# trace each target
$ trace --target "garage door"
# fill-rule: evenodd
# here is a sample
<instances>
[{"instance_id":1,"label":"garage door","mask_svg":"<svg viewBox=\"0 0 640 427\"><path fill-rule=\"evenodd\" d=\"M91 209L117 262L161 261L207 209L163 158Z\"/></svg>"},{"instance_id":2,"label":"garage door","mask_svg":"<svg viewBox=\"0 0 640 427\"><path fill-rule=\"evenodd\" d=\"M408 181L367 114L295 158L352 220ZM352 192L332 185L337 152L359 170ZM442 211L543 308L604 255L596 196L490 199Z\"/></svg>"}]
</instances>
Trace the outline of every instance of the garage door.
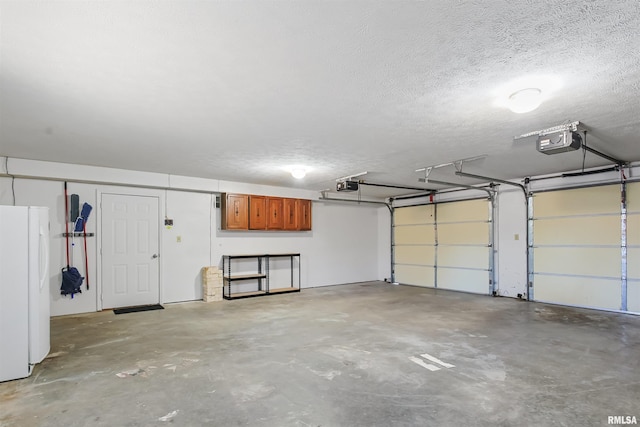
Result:
<instances>
[{"instance_id":1,"label":"garage door","mask_svg":"<svg viewBox=\"0 0 640 427\"><path fill-rule=\"evenodd\" d=\"M632 183L627 185L627 275L628 279L627 284L627 310L633 312L640 312L640 183Z\"/></svg>"},{"instance_id":2,"label":"garage door","mask_svg":"<svg viewBox=\"0 0 640 427\"><path fill-rule=\"evenodd\" d=\"M435 234L435 205L423 205L410 207L398 208L394 210L394 271L395 281L400 283L418 286L434 287L435 269L435 251L436 247Z\"/></svg>"},{"instance_id":3,"label":"garage door","mask_svg":"<svg viewBox=\"0 0 640 427\"><path fill-rule=\"evenodd\" d=\"M490 293L490 253L492 249L490 245L490 204L487 199L442 203L437 205L437 272L436 279L438 288L485 294Z\"/></svg>"},{"instance_id":4,"label":"garage door","mask_svg":"<svg viewBox=\"0 0 640 427\"><path fill-rule=\"evenodd\" d=\"M398 283L486 294L490 293L490 204L488 200L482 199L399 208L394 209L394 277Z\"/></svg>"},{"instance_id":5,"label":"garage door","mask_svg":"<svg viewBox=\"0 0 640 427\"><path fill-rule=\"evenodd\" d=\"M533 298L538 301L597 308L619 310L621 306L621 248L620 189L619 185L606 186L536 193L533 198Z\"/></svg>"}]
</instances>

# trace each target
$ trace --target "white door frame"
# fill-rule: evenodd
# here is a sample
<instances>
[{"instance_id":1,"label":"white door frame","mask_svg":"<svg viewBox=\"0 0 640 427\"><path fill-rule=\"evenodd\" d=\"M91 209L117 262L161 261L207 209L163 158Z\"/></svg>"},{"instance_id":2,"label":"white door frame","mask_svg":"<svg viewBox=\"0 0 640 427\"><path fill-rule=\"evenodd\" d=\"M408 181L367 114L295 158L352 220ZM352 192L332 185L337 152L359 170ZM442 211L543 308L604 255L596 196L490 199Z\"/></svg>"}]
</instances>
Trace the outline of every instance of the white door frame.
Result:
<instances>
[{"instance_id":1,"label":"white door frame","mask_svg":"<svg viewBox=\"0 0 640 427\"><path fill-rule=\"evenodd\" d=\"M163 236L162 232L163 228L163 219L165 215L165 191L148 189L121 187L113 187L106 189L100 189L96 190L96 199L98 207L96 210L96 237L97 253L96 274L97 278L96 283L96 301L97 311L103 311L102 293L103 289L102 278L102 195L106 194L130 196L151 197L157 197L159 205L158 214L158 248L160 256L159 259L159 299L160 303L164 303L163 280L164 272L163 253Z\"/></svg>"}]
</instances>

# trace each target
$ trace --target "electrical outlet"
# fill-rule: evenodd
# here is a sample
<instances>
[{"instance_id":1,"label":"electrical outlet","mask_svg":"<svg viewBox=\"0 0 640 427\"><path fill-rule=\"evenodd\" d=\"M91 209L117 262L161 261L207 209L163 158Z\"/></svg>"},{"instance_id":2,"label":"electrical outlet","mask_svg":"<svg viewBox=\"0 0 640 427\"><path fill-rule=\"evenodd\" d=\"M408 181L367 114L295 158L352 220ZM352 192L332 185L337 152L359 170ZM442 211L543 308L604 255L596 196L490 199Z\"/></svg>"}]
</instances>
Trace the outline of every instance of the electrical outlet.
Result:
<instances>
[{"instance_id":1,"label":"electrical outlet","mask_svg":"<svg viewBox=\"0 0 640 427\"><path fill-rule=\"evenodd\" d=\"M176 241L177 243L181 243L182 241L182 239L180 235L176 236Z\"/></svg>"}]
</instances>

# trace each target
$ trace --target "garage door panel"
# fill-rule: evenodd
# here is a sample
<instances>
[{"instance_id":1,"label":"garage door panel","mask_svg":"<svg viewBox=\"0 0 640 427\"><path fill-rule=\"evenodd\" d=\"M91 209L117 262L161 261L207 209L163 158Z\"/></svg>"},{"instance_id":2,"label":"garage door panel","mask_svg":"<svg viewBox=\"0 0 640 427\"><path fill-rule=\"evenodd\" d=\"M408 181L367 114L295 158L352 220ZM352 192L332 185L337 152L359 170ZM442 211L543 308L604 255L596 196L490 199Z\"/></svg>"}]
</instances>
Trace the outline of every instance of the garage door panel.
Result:
<instances>
[{"instance_id":1,"label":"garage door panel","mask_svg":"<svg viewBox=\"0 0 640 427\"><path fill-rule=\"evenodd\" d=\"M434 267L418 266L396 265L394 274L396 282L410 285L428 287L434 287Z\"/></svg>"},{"instance_id":2,"label":"garage door panel","mask_svg":"<svg viewBox=\"0 0 640 427\"><path fill-rule=\"evenodd\" d=\"M640 280L640 248L627 248L627 277L630 279L636 279Z\"/></svg>"},{"instance_id":3,"label":"garage door panel","mask_svg":"<svg viewBox=\"0 0 640 427\"><path fill-rule=\"evenodd\" d=\"M413 285L433 287L437 284L438 288L488 294L489 290L489 247L490 237L489 208L490 204L487 199L477 199L398 209L394 212L394 260L395 264L394 275L396 282ZM437 261L442 267L438 277L443 283L436 282L434 275L437 270L433 265ZM435 245L437 236L439 246ZM437 216L437 229L435 221Z\"/></svg>"},{"instance_id":4,"label":"garage door panel","mask_svg":"<svg viewBox=\"0 0 640 427\"><path fill-rule=\"evenodd\" d=\"M583 215L613 213L619 213L620 209L620 191L618 185L606 185L608 186L593 187L570 190L554 191L539 193L534 195L534 217L538 218L552 216L560 216Z\"/></svg>"},{"instance_id":5,"label":"garage door panel","mask_svg":"<svg viewBox=\"0 0 640 427\"><path fill-rule=\"evenodd\" d=\"M457 267L463 267L485 269L489 269L489 247L459 246L438 246L438 266Z\"/></svg>"},{"instance_id":6,"label":"garage door panel","mask_svg":"<svg viewBox=\"0 0 640 427\"><path fill-rule=\"evenodd\" d=\"M627 307L628 311L636 312L640 313L640 280L630 280L627 285L628 285L627 292L628 299L627 300Z\"/></svg>"},{"instance_id":7,"label":"garage door panel","mask_svg":"<svg viewBox=\"0 0 640 427\"><path fill-rule=\"evenodd\" d=\"M458 269L438 268L437 274L438 288L443 289L460 291L484 294L489 294L489 272L485 271L475 270Z\"/></svg>"},{"instance_id":8,"label":"garage door panel","mask_svg":"<svg viewBox=\"0 0 640 427\"><path fill-rule=\"evenodd\" d=\"M627 216L627 245L640 245L640 214L631 214Z\"/></svg>"},{"instance_id":9,"label":"garage door panel","mask_svg":"<svg viewBox=\"0 0 640 427\"><path fill-rule=\"evenodd\" d=\"M621 253L620 248L588 248L574 247L564 248L545 247L541 248L536 248L534 254L534 273L547 273L568 274L590 276L620 277Z\"/></svg>"},{"instance_id":10,"label":"garage door panel","mask_svg":"<svg viewBox=\"0 0 640 427\"><path fill-rule=\"evenodd\" d=\"M482 223L467 223L445 224L438 224L438 240L439 244L481 244L488 245L489 241L489 222L484 222Z\"/></svg>"},{"instance_id":11,"label":"garage door panel","mask_svg":"<svg viewBox=\"0 0 640 427\"><path fill-rule=\"evenodd\" d=\"M629 212L636 212L640 213L640 181L635 183L628 183L626 188L627 202L627 208Z\"/></svg>"},{"instance_id":12,"label":"garage door panel","mask_svg":"<svg viewBox=\"0 0 640 427\"><path fill-rule=\"evenodd\" d=\"M395 262L399 264L416 264L433 266L435 261L435 246L419 246L397 246L394 248L395 258Z\"/></svg>"},{"instance_id":13,"label":"garage door panel","mask_svg":"<svg viewBox=\"0 0 640 427\"><path fill-rule=\"evenodd\" d=\"M421 206L415 206L403 208L398 208L394 210L394 221L396 225L409 224L417 224L434 223L434 205L423 205Z\"/></svg>"},{"instance_id":14,"label":"garage door panel","mask_svg":"<svg viewBox=\"0 0 640 427\"><path fill-rule=\"evenodd\" d=\"M435 231L433 225L412 225L410 226L403 226L395 227L395 243L400 245L401 244L435 244Z\"/></svg>"},{"instance_id":15,"label":"garage door panel","mask_svg":"<svg viewBox=\"0 0 640 427\"><path fill-rule=\"evenodd\" d=\"M551 245L555 244L574 245L620 245L621 232L620 219L620 215L615 216L580 217L566 218L558 218L539 220L535 221L534 226L534 244L539 245Z\"/></svg>"},{"instance_id":16,"label":"garage door panel","mask_svg":"<svg viewBox=\"0 0 640 427\"><path fill-rule=\"evenodd\" d=\"M489 208L487 199L479 199L477 200L471 200L439 204L437 208L438 222L440 224L446 222L475 221L486 221L488 218L488 210Z\"/></svg>"},{"instance_id":17,"label":"garage door panel","mask_svg":"<svg viewBox=\"0 0 640 427\"><path fill-rule=\"evenodd\" d=\"M640 183L631 183L627 185L627 244L634 247L627 248L627 275L628 279L627 286L627 311L640 312L640 246L640 216Z\"/></svg>"},{"instance_id":18,"label":"garage door panel","mask_svg":"<svg viewBox=\"0 0 640 427\"><path fill-rule=\"evenodd\" d=\"M619 280L557 276L536 276L535 281L535 300L537 301L608 309L619 310L621 305L621 284Z\"/></svg>"}]
</instances>

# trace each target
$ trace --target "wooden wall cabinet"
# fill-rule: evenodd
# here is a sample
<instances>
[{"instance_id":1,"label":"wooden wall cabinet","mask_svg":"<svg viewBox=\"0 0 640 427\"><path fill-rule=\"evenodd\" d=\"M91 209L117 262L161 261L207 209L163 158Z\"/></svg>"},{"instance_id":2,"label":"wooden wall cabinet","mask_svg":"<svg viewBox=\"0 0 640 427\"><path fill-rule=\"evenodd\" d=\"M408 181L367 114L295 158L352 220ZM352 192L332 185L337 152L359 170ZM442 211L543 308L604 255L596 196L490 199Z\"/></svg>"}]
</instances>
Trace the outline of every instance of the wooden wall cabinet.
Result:
<instances>
[{"instance_id":1,"label":"wooden wall cabinet","mask_svg":"<svg viewBox=\"0 0 640 427\"><path fill-rule=\"evenodd\" d=\"M298 230L304 231L308 231L312 229L312 224L311 207L312 205L311 200L299 199L297 202L298 228Z\"/></svg>"},{"instance_id":2,"label":"wooden wall cabinet","mask_svg":"<svg viewBox=\"0 0 640 427\"><path fill-rule=\"evenodd\" d=\"M267 200L268 216L266 226L267 230L282 230L284 226L283 205L283 199L278 197L268 197Z\"/></svg>"},{"instance_id":3,"label":"wooden wall cabinet","mask_svg":"<svg viewBox=\"0 0 640 427\"><path fill-rule=\"evenodd\" d=\"M248 195L234 194L224 194L221 198L221 228L227 230L248 230Z\"/></svg>"},{"instance_id":4,"label":"wooden wall cabinet","mask_svg":"<svg viewBox=\"0 0 640 427\"><path fill-rule=\"evenodd\" d=\"M283 216L284 224L283 229L290 231L298 230L298 204L299 200L295 199L285 198L283 201Z\"/></svg>"},{"instance_id":5,"label":"wooden wall cabinet","mask_svg":"<svg viewBox=\"0 0 640 427\"><path fill-rule=\"evenodd\" d=\"M221 229L226 230L275 230L298 231L311 231L311 210L312 204L311 200L253 195L222 193L221 198Z\"/></svg>"},{"instance_id":6,"label":"wooden wall cabinet","mask_svg":"<svg viewBox=\"0 0 640 427\"><path fill-rule=\"evenodd\" d=\"M267 228L267 219L268 215L267 208L267 197L263 196L249 195L249 229L254 230L263 230Z\"/></svg>"}]
</instances>

